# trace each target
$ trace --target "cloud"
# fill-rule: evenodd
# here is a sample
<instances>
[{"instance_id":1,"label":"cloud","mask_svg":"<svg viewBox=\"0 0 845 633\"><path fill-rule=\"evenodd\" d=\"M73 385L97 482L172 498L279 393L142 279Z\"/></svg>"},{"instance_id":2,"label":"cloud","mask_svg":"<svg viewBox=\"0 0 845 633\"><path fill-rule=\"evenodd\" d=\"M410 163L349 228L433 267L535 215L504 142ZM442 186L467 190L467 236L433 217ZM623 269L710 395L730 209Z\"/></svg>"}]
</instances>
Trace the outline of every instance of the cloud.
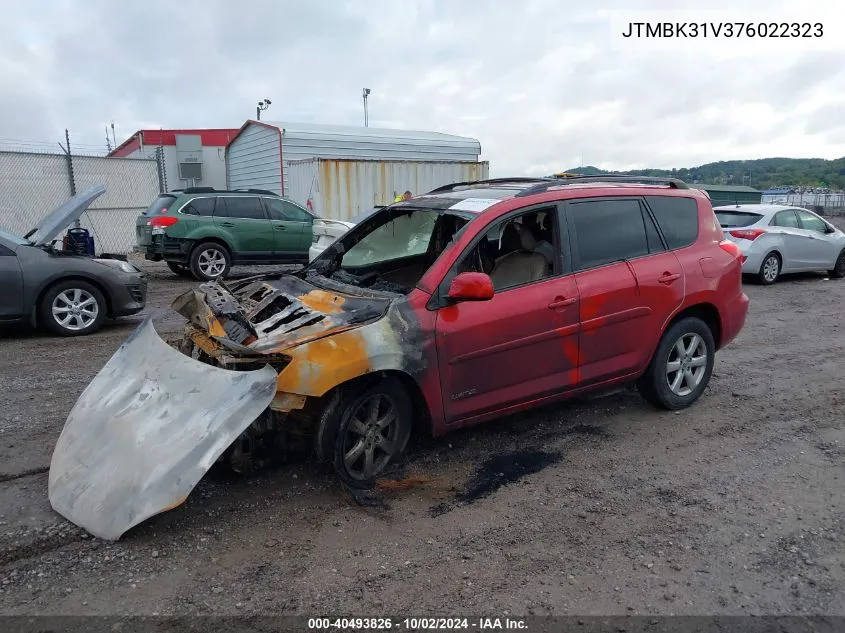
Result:
<instances>
[{"instance_id":1,"label":"cloud","mask_svg":"<svg viewBox=\"0 0 845 633\"><path fill-rule=\"evenodd\" d=\"M731 43L712 41L705 49L674 43L671 53L643 50L615 50L611 40L612 16L631 9L631 2L604 2L602 7L568 7L552 0L404 0L313 0L297 2L205 0L118 2L110 0L58 0L36 3L6 0L0 30L0 139L57 142L67 126L76 146L105 146L104 126L114 120L119 140L152 122L165 127L238 127L255 113L255 102L266 97L273 101L267 119L362 125L361 88L369 86L370 125L441 131L478 138L493 175L543 174L584 163L612 169L691 166L711 161L779 155L837 157L845 154L840 124L843 105L837 89L845 80L836 22L824 5L806 2L800 7L809 20L826 19L824 47L805 40L800 47L749 41L734 54ZM710 2L713 20L738 9L768 22L797 11L792 3L727 1ZM695 7L695 2L638 2L640 9L675 15Z\"/></svg>"}]
</instances>

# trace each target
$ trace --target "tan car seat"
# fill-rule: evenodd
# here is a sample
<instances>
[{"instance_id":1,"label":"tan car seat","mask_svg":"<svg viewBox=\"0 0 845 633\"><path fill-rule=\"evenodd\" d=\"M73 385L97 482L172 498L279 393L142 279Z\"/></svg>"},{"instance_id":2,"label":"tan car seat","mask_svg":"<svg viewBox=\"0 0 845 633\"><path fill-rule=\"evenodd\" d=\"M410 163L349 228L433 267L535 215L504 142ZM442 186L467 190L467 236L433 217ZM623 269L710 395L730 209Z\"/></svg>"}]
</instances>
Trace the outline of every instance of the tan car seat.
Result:
<instances>
[{"instance_id":1,"label":"tan car seat","mask_svg":"<svg viewBox=\"0 0 845 633\"><path fill-rule=\"evenodd\" d=\"M534 252L536 241L530 231L522 229L513 221L510 225L518 229L519 244L518 249L498 258L490 274L495 290L518 285L541 279L546 275L548 268L547 260L543 255ZM503 243L508 235L515 235L506 229L503 233Z\"/></svg>"}]
</instances>

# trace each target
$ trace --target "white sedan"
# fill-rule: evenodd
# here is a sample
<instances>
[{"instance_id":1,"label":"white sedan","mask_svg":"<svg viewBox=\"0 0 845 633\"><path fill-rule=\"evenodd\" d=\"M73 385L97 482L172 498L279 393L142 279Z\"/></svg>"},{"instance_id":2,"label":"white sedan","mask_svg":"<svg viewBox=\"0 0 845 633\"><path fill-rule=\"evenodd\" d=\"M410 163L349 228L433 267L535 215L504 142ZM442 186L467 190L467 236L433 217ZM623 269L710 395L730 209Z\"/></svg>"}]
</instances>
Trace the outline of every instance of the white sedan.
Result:
<instances>
[{"instance_id":1,"label":"white sedan","mask_svg":"<svg viewBox=\"0 0 845 633\"><path fill-rule=\"evenodd\" d=\"M773 284L782 273L826 271L831 278L845 278L845 234L821 217L806 209L776 204L746 204L714 207L714 211L726 238L739 246L742 255L743 273L755 275L763 285Z\"/></svg>"},{"instance_id":2,"label":"white sedan","mask_svg":"<svg viewBox=\"0 0 845 633\"><path fill-rule=\"evenodd\" d=\"M313 225L313 241L309 251L309 264L332 243L354 226L383 207L377 207L358 214L347 220L336 220L320 218L315 219Z\"/></svg>"}]
</instances>

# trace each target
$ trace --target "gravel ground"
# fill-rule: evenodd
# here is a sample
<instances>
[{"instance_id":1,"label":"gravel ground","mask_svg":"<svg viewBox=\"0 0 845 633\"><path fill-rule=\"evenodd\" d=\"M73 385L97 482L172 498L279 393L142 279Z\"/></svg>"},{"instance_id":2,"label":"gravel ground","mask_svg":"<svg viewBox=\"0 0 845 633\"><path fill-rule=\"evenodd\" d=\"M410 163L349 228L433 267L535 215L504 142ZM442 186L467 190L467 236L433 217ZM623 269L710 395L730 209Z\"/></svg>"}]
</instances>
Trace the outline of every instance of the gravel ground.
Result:
<instances>
[{"instance_id":1,"label":"gravel ground","mask_svg":"<svg viewBox=\"0 0 845 633\"><path fill-rule=\"evenodd\" d=\"M411 443L408 472L432 479L426 484L355 501L331 477L305 460L246 479L211 472L182 507L143 523L114 544L92 538L51 511L46 492L50 454L70 408L90 380L142 318L116 320L95 336L69 341L20 329L2 332L0 378L0 614L265 614L450 615L476 613L517 614L845 614L845 461L845 397L843 373L845 282L809 275L784 279L773 287L747 286L751 306L746 328L735 342L719 354L710 387L696 406L679 413L658 412L625 389L511 417L439 440L420 438ZM168 309L169 300L193 283L174 278L163 265L145 264L152 276L148 310L162 335L179 330L183 319Z\"/></svg>"}]
</instances>

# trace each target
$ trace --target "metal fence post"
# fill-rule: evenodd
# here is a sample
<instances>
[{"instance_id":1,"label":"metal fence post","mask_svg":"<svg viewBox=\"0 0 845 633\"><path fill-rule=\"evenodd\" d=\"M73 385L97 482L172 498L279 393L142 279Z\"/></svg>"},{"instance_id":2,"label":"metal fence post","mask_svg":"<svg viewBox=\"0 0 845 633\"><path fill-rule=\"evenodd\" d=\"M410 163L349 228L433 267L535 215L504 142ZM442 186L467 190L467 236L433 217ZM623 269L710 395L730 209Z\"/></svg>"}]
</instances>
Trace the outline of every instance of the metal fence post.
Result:
<instances>
[{"instance_id":1,"label":"metal fence post","mask_svg":"<svg viewBox=\"0 0 845 633\"><path fill-rule=\"evenodd\" d=\"M159 188L160 193L165 193L167 190L166 174L164 162L164 156L163 147L160 146L155 149L155 159L156 159Z\"/></svg>"},{"instance_id":2,"label":"metal fence post","mask_svg":"<svg viewBox=\"0 0 845 633\"><path fill-rule=\"evenodd\" d=\"M73 166L73 162L69 138L69 132L67 128L65 131L65 139L66 143L64 147L59 143L66 157L67 170L70 188L71 197L76 196L76 190ZM80 221L78 218L74 223L75 228L80 228Z\"/></svg>"}]
</instances>

